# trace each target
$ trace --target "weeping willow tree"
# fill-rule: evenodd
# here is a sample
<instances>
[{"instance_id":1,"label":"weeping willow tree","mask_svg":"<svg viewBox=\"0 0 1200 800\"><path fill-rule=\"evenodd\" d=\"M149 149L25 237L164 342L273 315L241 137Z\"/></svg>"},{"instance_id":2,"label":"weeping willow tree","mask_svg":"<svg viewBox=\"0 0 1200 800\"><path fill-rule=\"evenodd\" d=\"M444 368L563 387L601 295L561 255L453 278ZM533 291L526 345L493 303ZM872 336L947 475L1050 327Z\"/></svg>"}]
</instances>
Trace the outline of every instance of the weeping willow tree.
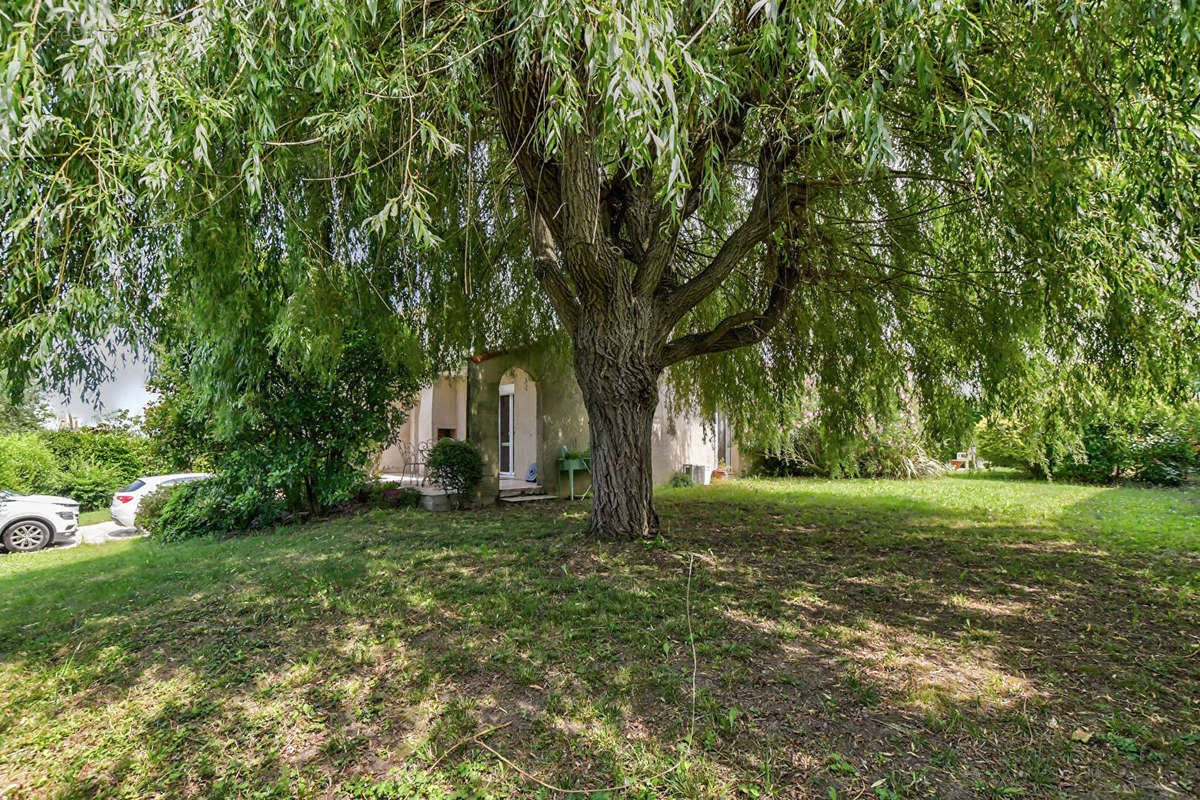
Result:
<instances>
[{"instance_id":1,"label":"weeping willow tree","mask_svg":"<svg viewBox=\"0 0 1200 800\"><path fill-rule=\"evenodd\" d=\"M1034 3L811 0L804 2L417 2L161 3L16 0L0 17L6 83L0 93L2 348L10 378L94 375L103 346L152 335L162 308L203 310L264 268L289 271L274 335L307 347L350 306L414 324L435 361L544 336L566 337L590 419L595 497L590 527L602 537L644 537L658 527L651 495L650 424L664 381L708 407L721 402L741 426L771 427L805 393L816 392L830 425L883 408L906 386L935 425L951 426L967 407L995 409L1033 400L1067 409L1086 402L1091 389L1169 390L1196 359L1200 64L1196 3L1160 1ZM282 247L288 257L264 261L262 251Z\"/></svg>"}]
</instances>

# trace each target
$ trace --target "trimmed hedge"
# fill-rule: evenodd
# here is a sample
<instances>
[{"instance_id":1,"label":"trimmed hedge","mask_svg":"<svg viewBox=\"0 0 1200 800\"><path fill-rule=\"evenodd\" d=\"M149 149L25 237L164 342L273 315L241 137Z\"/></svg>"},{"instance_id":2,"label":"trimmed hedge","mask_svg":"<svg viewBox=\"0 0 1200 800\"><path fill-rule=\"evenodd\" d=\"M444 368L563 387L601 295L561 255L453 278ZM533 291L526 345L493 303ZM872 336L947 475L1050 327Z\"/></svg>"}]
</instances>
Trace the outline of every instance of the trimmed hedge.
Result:
<instances>
[{"instance_id":1,"label":"trimmed hedge","mask_svg":"<svg viewBox=\"0 0 1200 800\"><path fill-rule=\"evenodd\" d=\"M82 464L108 469L122 478L127 478L126 483L142 475L160 473L161 462L150 439L138 433L108 426L98 426L76 430L41 431L39 435L63 466Z\"/></svg>"},{"instance_id":2,"label":"trimmed hedge","mask_svg":"<svg viewBox=\"0 0 1200 800\"><path fill-rule=\"evenodd\" d=\"M132 478L128 479L112 465L81 462L75 464L62 473L58 484L57 493L73 498L80 503L81 509L89 510L108 507L116 491L131 482Z\"/></svg>"},{"instance_id":3,"label":"trimmed hedge","mask_svg":"<svg viewBox=\"0 0 1200 800\"><path fill-rule=\"evenodd\" d=\"M37 433L25 433L0 436L0 489L6 489L24 494L55 493L61 484L62 475L55 455Z\"/></svg>"},{"instance_id":4,"label":"trimmed hedge","mask_svg":"<svg viewBox=\"0 0 1200 800\"><path fill-rule=\"evenodd\" d=\"M136 432L107 426L75 430L41 431L0 436L0 488L26 493L67 495L79 502L83 511L107 507L114 492L141 476L162 473L164 466L150 439Z\"/></svg>"}]
</instances>

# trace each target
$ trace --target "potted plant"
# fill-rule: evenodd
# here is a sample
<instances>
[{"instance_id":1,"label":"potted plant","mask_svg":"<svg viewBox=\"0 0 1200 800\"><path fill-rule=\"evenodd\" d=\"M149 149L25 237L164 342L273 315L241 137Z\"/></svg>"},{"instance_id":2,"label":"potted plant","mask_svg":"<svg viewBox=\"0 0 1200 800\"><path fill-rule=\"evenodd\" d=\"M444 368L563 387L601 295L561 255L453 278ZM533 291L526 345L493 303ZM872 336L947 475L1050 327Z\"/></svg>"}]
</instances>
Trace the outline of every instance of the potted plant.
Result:
<instances>
[{"instance_id":1,"label":"potted plant","mask_svg":"<svg viewBox=\"0 0 1200 800\"><path fill-rule=\"evenodd\" d=\"M559 472L567 472L569 476L570 495L571 499L575 499L575 472L590 472L590 451L581 451L570 450L564 445L556 464Z\"/></svg>"},{"instance_id":2,"label":"potted plant","mask_svg":"<svg viewBox=\"0 0 1200 800\"><path fill-rule=\"evenodd\" d=\"M590 452L584 451L571 450L563 446L559 457L557 461L557 466L560 472L579 471L590 471Z\"/></svg>"}]
</instances>

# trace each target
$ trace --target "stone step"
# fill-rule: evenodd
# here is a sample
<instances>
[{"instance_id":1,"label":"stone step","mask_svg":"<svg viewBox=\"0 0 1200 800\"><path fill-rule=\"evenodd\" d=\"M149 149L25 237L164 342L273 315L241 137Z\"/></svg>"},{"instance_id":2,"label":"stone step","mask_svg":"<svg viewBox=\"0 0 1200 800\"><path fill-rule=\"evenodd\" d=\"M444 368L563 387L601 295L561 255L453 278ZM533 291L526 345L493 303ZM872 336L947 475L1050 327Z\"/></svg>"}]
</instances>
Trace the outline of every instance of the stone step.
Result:
<instances>
[{"instance_id":1,"label":"stone step","mask_svg":"<svg viewBox=\"0 0 1200 800\"><path fill-rule=\"evenodd\" d=\"M543 493L543 486L539 484L531 484L527 485L499 489L499 497L502 498L532 495L539 495Z\"/></svg>"},{"instance_id":2,"label":"stone step","mask_svg":"<svg viewBox=\"0 0 1200 800\"><path fill-rule=\"evenodd\" d=\"M500 496L500 502L511 504L560 499L555 496L546 494L521 494L519 495Z\"/></svg>"}]
</instances>

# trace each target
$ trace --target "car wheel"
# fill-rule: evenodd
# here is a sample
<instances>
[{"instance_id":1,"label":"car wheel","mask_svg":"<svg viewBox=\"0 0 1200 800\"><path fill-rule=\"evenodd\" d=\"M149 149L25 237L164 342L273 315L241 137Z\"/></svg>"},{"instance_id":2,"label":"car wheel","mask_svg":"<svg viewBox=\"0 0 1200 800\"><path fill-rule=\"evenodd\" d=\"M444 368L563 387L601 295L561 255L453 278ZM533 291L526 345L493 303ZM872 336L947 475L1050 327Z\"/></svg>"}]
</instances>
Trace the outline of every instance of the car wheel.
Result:
<instances>
[{"instance_id":1,"label":"car wheel","mask_svg":"<svg viewBox=\"0 0 1200 800\"><path fill-rule=\"evenodd\" d=\"M14 552L34 552L45 547L50 543L51 533L47 525L35 520L26 520L17 522L7 528L0 539L7 551Z\"/></svg>"}]
</instances>

